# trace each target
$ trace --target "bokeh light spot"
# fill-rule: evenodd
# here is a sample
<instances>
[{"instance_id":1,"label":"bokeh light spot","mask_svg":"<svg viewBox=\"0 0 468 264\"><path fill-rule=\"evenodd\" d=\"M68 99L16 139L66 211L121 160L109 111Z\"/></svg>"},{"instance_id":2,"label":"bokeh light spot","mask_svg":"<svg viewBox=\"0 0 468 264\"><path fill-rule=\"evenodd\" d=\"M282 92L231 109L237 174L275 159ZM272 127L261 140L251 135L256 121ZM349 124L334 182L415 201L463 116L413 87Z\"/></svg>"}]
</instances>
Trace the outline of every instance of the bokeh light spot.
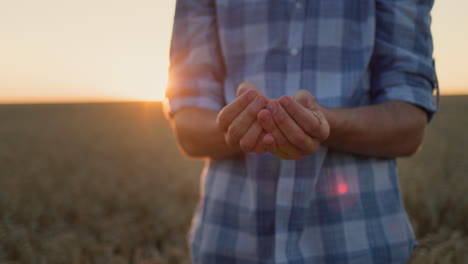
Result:
<instances>
[{"instance_id":1,"label":"bokeh light spot","mask_svg":"<svg viewBox=\"0 0 468 264\"><path fill-rule=\"evenodd\" d=\"M347 183L339 183L337 187L337 190L338 194L346 194L348 191L348 187Z\"/></svg>"}]
</instances>

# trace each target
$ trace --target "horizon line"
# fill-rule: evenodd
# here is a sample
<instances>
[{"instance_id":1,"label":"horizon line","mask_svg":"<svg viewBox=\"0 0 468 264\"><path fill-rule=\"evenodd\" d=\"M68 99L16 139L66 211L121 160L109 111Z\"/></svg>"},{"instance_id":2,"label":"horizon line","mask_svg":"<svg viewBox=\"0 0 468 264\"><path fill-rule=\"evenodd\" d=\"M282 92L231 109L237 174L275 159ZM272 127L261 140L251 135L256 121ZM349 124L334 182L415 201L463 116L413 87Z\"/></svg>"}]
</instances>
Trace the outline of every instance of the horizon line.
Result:
<instances>
[{"instance_id":1,"label":"horizon line","mask_svg":"<svg viewBox=\"0 0 468 264\"><path fill-rule=\"evenodd\" d=\"M61 99L49 100L10 100L0 101L0 105L35 105L58 104L90 104L97 103L95 104L102 103L161 103L165 100L156 100L158 99L150 100L133 99L121 98L84 98L82 99L67 99L59 100ZM468 96L468 93L449 93L447 94L442 94L439 96L443 97L466 96Z\"/></svg>"}]
</instances>

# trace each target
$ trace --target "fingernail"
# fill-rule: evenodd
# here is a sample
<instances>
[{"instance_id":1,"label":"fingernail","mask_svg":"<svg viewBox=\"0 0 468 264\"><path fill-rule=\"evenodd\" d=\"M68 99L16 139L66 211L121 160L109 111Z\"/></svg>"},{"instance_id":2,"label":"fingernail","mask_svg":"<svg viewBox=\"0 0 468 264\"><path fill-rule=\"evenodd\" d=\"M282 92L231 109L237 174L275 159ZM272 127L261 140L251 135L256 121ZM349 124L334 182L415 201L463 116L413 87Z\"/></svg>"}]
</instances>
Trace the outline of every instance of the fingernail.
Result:
<instances>
[{"instance_id":1,"label":"fingernail","mask_svg":"<svg viewBox=\"0 0 468 264\"><path fill-rule=\"evenodd\" d=\"M280 99L281 102L285 107L289 105L291 99L287 96L283 97Z\"/></svg>"},{"instance_id":2,"label":"fingernail","mask_svg":"<svg viewBox=\"0 0 468 264\"><path fill-rule=\"evenodd\" d=\"M250 90L247 95L249 100L252 101L257 95L257 94L254 90Z\"/></svg>"}]
</instances>

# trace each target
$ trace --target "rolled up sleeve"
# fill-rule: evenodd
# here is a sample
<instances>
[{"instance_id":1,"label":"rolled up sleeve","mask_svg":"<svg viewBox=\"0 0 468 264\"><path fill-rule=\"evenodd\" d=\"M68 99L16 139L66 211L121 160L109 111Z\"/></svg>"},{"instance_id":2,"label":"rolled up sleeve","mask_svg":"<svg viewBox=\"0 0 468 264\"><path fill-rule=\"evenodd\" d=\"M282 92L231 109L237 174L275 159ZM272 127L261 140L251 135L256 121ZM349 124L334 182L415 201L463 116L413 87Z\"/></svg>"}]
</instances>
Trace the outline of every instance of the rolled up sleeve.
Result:
<instances>
[{"instance_id":1,"label":"rolled up sleeve","mask_svg":"<svg viewBox=\"0 0 468 264\"><path fill-rule=\"evenodd\" d=\"M222 83L224 78L224 68L217 29L215 5L213 0L177 0L170 51L170 62L169 77L164 108L166 115L170 118L179 110L185 107L198 107L218 111L224 106L224 96Z\"/></svg>"},{"instance_id":2,"label":"rolled up sleeve","mask_svg":"<svg viewBox=\"0 0 468 264\"><path fill-rule=\"evenodd\" d=\"M430 119L439 105L434 100L433 91L438 88L434 62L432 58L433 48L432 36L430 28L431 22L430 12L433 5L433 0L376 0L376 37L372 62L371 65L372 77L371 100L373 104L391 100L402 100L422 107L428 114Z\"/></svg>"}]
</instances>

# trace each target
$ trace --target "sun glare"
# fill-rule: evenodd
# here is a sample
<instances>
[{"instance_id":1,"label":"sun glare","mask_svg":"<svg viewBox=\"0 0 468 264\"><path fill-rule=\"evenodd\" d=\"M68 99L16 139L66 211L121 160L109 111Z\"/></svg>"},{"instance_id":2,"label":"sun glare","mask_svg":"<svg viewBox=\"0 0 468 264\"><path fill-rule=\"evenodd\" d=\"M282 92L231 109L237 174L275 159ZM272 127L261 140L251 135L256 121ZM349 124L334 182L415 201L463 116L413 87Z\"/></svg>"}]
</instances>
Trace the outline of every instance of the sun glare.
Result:
<instances>
[{"instance_id":1,"label":"sun glare","mask_svg":"<svg viewBox=\"0 0 468 264\"><path fill-rule=\"evenodd\" d=\"M156 101L160 101L164 100L164 97L165 93L163 89L145 89L136 94L134 99L142 101L146 101L151 102Z\"/></svg>"},{"instance_id":2,"label":"sun glare","mask_svg":"<svg viewBox=\"0 0 468 264\"><path fill-rule=\"evenodd\" d=\"M0 32L2 32L2 45L0 52L0 102L72 102L133 100L146 101L159 101L164 99L168 68L170 39L175 4L175 0L161 1L151 1L137 4L127 1L95 1L89 0L73 1L57 6L55 0L46 0L38 2L32 2L26 6L20 1L5 1L6 7L0 3Z\"/></svg>"},{"instance_id":3,"label":"sun glare","mask_svg":"<svg viewBox=\"0 0 468 264\"><path fill-rule=\"evenodd\" d=\"M58 7L55 0L42 0L23 5L23 1L3 1L0 10L0 30L2 37L0 52L0 103L112 101L130 100L147 101L160 101L164 99L169 61L169 51L172 28L175 0L145 2L145 6L128 1L97 1L90 0L70 1ZM450 29L458 27L461 22L457 19L443 19L457 15L458 19L464 18L463 10L468 4L454 2L438 3L434 10L434 25L435 53L441 90L442 95L468 94L468 75L466 75L466 54L460 50L468 41L468 37ZM58 8L59 12L50 12Z\"/></svg>"},{"instance_id":4,"label":"sun glare","mask_svg":"<svg viewBox=\"0 0 468 264\"><path fill-rule=\"evenodd\" d=\"M145 101L151 102L154 101L163 101L165 97L165 91L167 82L167 78L162 77L155 78L151 80L147 80L147 85L134 88L136 87L128 87L128 97L130 100Z\"/></svg>"}]
</instances>

